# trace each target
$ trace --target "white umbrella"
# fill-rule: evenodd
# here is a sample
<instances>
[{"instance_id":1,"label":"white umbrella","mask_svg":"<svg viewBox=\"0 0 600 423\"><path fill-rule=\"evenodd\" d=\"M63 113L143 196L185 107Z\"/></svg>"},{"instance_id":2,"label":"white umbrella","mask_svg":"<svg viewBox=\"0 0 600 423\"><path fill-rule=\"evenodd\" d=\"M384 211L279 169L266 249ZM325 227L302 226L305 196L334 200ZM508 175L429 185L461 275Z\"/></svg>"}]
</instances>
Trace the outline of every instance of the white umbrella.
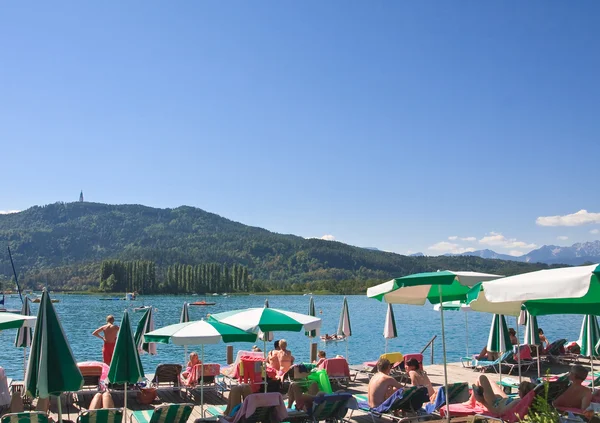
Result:
<instances>
[{"instance_id":1,"label":"white umbrella","mask_svg":"<svg viewBox=\"0 0 600 423\"><path fill-rule=\"evenodd\" d=\"M387 353L388 341L390 339L396 338L398 336L392 304L388 304L383 334L385 339L385 353Z\"/></svg>"},{"instance_id":2,"label":"white umbrella","mask_svg":"<svg viewBox=\"0 0 600 423\"><path fill-rule=\"evenodd\" d=\"M337 333L338 336L344 336L346 343L346 359L349 363L348 350L348 344L349 338L352 334L350 322L349 311L348 305L346 297L344 297L343 305L338 326Z\"/></svg>"}]
</instances>

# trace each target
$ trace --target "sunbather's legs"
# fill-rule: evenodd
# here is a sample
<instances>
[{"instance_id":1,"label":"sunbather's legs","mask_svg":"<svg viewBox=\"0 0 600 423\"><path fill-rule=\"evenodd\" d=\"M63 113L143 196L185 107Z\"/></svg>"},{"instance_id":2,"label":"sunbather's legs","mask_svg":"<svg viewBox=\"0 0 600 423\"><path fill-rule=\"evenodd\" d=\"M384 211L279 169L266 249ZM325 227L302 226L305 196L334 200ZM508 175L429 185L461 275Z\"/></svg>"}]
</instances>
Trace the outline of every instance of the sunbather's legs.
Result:
<instances>
[{"instance_id":1,"label":"sunbather's legs","mask_svg":"<svg viewBox=\"0 0 600 423\"><path fill-rule=\"evenodd\" d=\"M252 393L251 385L246 384L241 384L239 385L235 385L231 387L229 394L227 407L224 413L225 416L228 416L231 412L237 405L242 403L243 399L244 398Z\"/></svg>"},{"instance_id":2,"label":"sunbather's legs","mask_svg":"<svg viewBox=\"0 0 600 423\"><path fill-rule=\"evenodd\" d=\"M115 408L114 402L111 394L107 391L102 394L102 400L103 408Z\"/></svg>"},{"instance_id":3,"label":"sunbather's legs","mask_svg":"<svg viewBox=\"0 0 600 423\"><path fill-rule=\"evenodd\" d=\"M288 394L288 408L292 408L295 401L297 403L296 408L300 410L305 409L305 402L312 400L319 392L319 388L317 383L313 382L310 384L306 393L304 393L301 384L296 382L292 382L289 387Z\"/></svg>"},{"instance_id":4,"label":"sunbather's legs","mask_svg":"<svg viewBox=\"0 0 600 423\"><path fill-rule=\"evenodd\" d=\"M481 375L478 380L479 384L483 390L483 398L485 402L486 407L489 408L494 407L496 401L498 397L503 398L507 396L503 393L503 395L499 395L494 388L485 375Z\"/></svg>"},{"instance_id":5,"label":"sunbather's legs","mask_svg":"<svg viewBox=\"0 0 600 423\"><path fill-rule=\"evenodd\" d=\"M91 410L103 409L103 402L102 393L96 393L93 398L90 404L88 409Z\"/></svg>"}]
</instances>

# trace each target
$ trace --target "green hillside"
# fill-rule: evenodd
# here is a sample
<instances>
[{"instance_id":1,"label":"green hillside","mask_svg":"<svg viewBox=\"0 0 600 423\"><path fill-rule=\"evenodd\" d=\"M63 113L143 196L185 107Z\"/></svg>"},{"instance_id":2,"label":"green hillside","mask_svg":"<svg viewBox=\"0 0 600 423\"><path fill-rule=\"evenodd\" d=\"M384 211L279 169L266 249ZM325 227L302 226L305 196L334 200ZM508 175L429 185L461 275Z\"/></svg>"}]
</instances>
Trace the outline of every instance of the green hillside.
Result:
<instances>
[{"instance_id":1,"label":"green hillside","mask_svg":"<svg viewBox=\"0 0 600 423\"><path fill-rule=\"evenodd\" d=\"M95 288L99 286L101 261L108 259L144 260L156 263L158 280L166 279L167 266L175 264L195 265L212 263L247 267L254 289L266 288L347 291L364 289L367 285L414 272L448 269L473 270L510 275L547 267L546 265L482 259L477 257L411 257L354 247L342 243L274 233L266 230L241 224L197 208L184 206L173 209L160 209L137 205L111 205L95 203L57 203L41 207L36 206L16 214L0 215L1 274L6 282L12 274L5 246L10 245L21 281L32 286L42 284L56 288Z\"/></svg>"}]
</instances>

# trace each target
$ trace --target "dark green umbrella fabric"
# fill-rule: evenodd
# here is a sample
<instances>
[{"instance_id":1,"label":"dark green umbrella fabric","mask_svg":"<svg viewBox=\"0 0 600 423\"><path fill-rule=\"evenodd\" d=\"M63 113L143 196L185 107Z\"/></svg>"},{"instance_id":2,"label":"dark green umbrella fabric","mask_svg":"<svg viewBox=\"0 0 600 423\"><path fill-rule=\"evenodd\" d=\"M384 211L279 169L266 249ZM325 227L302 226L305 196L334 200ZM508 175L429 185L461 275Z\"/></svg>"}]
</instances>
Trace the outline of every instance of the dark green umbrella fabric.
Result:
<instances>
[{"instance_id":1,"label":"dark green umbrella fabric","mask_svg":"<svg viewBox=\"0 0 600 423\"><path fill-rule=\"evenodd\" d=\"M125 311L118 335L113 355L108 374L108 379L111 383L122 384L127 383L134 384L142 380L144 373L139 354L136 346L131 328L128 312Z\"/></svg>"},{"instance_id":2,"label":"dark green umbrella fabric","mask_svg":"<svg viewBox=\"0 0 600 423\"><path fill-rule=\"evenodd\" d=\"M81 390L84 381L73 355L48 293L44 289L38 313L25 381L26 390L34 397L47 398L51 395L58 396L62 393Z\"/></svg>"}]
</instances>

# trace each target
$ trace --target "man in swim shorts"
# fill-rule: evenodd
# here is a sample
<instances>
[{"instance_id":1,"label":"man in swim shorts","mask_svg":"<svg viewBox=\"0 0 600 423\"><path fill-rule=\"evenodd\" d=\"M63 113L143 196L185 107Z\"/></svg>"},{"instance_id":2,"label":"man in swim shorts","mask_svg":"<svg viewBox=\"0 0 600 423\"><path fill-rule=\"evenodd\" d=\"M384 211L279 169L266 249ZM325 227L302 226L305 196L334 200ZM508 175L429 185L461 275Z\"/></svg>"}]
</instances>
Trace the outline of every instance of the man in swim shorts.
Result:
<instances>
[{"instance_id":1,"label":"man in swim shorts","mask_svg":"<svg viewBox=\"0 0 600 423\"><path fill-rule=\"evenodd\" d=\"M92 335L102 339L104 343L102 351L103 357L103 362L108 365L110 365L114 351L115 346L118 332L120 327L114 324L114 317L110 314L106 319L107 323L94 331Z\"/></svg>"}]
</instances>

